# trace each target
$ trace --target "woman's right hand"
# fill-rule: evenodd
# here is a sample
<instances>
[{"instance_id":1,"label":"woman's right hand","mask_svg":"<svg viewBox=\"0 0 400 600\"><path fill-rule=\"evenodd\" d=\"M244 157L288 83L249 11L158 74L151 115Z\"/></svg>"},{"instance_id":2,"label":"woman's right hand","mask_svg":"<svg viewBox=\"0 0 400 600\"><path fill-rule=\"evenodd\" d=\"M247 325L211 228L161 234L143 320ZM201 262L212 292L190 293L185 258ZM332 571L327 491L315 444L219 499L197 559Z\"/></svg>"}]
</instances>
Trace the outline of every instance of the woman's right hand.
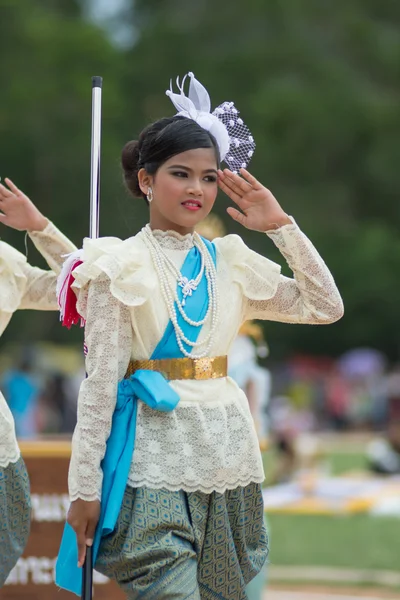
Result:
<instances>
[{"instance_id":1,"label":"woman's right hand","mask_svg":"<svg viewBox=\"0 0 400 600\"><path fill-rule=\"evenodd\" d=\"M93 546L93 541L96 528L100 514L100 503L98 500L92 501L86 501L79 498L71 503L67 516L67 522L74 530L77 536L78 552L78 567L82 567L85 561L86 553L86 546Z\"/></svg>"}]
</instances>

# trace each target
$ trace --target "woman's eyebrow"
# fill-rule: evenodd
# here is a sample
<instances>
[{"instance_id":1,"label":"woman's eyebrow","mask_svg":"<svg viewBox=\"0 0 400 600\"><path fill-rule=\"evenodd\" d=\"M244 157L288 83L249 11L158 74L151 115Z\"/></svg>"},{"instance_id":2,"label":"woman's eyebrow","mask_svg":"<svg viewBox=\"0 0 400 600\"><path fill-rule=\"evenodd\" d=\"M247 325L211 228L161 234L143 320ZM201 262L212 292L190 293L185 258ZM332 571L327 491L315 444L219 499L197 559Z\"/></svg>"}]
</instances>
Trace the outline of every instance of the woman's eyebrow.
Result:
<instances>
[{"instance_id":1,"label":"woman's eyebrow","mask_svg":"<svg viewBox=\"0 0 400 600\"><path fill-rule=\"evenodd\" d=\"M189 171L193 170L188 167L183 165L181 165L175 164L177 165L172 165L168 168L171 169L183 169Z\"/></svg>"},{"instance_id":2,"label":"woman's eyebrow","mask_svg":"<svg viewBox=\"0 0 400 600\"><path fill-rule=\"evenodd\" d=\"M182 165L172 165L167 168L172 169L181 169L192 172L192 169L189 167ZM211 172L216 174L218 173L216 169L212 168L211 168L203 170L203 173L211 173Z\"/></svg>"}]
</instances>

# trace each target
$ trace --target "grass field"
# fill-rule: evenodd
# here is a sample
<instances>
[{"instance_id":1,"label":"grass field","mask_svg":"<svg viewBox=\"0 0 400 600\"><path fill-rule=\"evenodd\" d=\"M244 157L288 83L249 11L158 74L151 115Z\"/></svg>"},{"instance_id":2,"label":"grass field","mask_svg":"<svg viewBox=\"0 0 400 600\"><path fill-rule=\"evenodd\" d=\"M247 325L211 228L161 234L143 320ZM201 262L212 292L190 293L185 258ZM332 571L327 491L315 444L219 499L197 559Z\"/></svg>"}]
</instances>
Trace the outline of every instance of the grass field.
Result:
<instances>
[{"instance_id":1,"label":"grass field","mask_svg":"<svg viewBox=\"0 0 400 600\"><path fill-rule=\"evenodd\" d=\"M351 471L359 471L364 470L368 467L364 453L358 450L350 448L349 451L345 451L333 450L327 453L326 460L329 467L329 472L333 475L339 475ZM266 476L266 484L270 481L273 470L273 466L275 458L274 451L272 450L263 453L263 459Z\"/></svg>"},{"instance_id":2,"label":"grass field","mask_svg":"<svg viewBox=\"0 0 400 600\"><path fill-rule=\"evenodd\" d=\"M328 458L328 462L330 465L332 475L339 475L349 471L358 471L366 469L366 460L364 454L358 453L333 453L335 452L329 454Z\"/></svg>"},{"instance_id":3,"label":"grass field","mask_svg":"<svg viewBox=\"0 0 400 600\"><path fill-rule=\"evenodd\" d=\"M400 519L385 517L375 517L367 515L348 515L338 516L281 514L273 513L268 516L270 531L270 561L272 565L285 566L309 566L392 571L400 572ZM344 449L339 447L328 452L327 459L332 474L337 475L352 471L366 470L365 453L359 448ZM264 459L267 477L271 470L272 453L266 453Z\"/></svg>"},{"instance_id":4,"label":"grass field","mask_svg":"<svg viewBox=\"0 0 400 600\"><path fill-rule=\"evenodd\" d=\"M400 571L400 520L395 518L380 518L363 515L336 516L272 514L268 516L270 531L270 562L277 565L320 566Z\"/></svg>"}]
</instances>

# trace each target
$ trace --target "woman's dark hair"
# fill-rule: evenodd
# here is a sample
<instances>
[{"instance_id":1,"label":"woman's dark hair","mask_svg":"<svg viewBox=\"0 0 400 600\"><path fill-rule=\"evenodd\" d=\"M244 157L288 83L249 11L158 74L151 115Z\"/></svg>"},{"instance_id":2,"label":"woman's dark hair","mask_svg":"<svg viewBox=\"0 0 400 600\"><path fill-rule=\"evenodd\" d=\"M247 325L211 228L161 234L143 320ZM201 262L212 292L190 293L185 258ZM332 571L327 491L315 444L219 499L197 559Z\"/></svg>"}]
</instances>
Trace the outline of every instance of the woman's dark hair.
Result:
<instances>
[{"instance_id":1,"label":"woman's dark hair","mask_svg":"<svg viewBox=\"0 0 400 600\"><path fill-rule=\"evenodd\" d=\"M138 140L134 140L127 143L122 150L121 160L125 185L131 194L135 197L145 197L139 186L138 173L141 168L145 168L149 174L154 175L162 164L173 156L189 150L201 148L214 148L219 165L219 153L217 143L214 137L193 120L183 117L174 116L169 118L163 118L147 126L141 133Z\"/></svg>"}]
</instances>

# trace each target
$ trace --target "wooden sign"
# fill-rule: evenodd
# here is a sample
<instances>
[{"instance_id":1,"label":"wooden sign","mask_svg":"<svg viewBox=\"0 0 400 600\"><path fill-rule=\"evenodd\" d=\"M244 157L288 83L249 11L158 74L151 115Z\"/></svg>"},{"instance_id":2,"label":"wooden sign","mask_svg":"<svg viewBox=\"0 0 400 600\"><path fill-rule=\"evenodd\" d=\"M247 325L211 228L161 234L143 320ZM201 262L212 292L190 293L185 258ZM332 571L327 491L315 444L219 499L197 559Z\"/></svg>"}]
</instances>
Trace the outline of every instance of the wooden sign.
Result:
<instances>
[{"instance_id":1,"label":"wooden sign","mask_svg":"<svg viewBox=\"0 0 400 600\"><path fill-rule=\"evenodd\" d=\"M54 581L54 568L69 504L67 489L67 479L70 454L70 442L45 442L20 443L22 455L26 463L31 483L32 511L31 533L24 553L11 573L5 585L0 591L0 600L71 600L78 597L71 593L56 587ZM122 600L126 596L114 582L95 572L94 577L94 600Z\"/></svg>"}]
</instances>

